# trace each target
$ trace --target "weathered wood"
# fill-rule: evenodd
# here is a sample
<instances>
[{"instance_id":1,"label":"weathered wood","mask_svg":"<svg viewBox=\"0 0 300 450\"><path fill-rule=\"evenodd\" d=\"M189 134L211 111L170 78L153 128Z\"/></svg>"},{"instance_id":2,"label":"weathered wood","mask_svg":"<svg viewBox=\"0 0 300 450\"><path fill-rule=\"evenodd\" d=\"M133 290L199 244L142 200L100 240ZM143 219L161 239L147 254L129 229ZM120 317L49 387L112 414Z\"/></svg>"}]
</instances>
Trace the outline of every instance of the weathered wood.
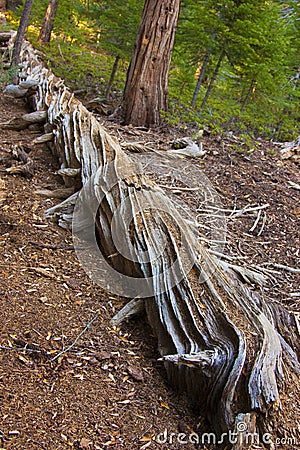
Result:
<instances>
[{"instance_id":1,"label":"weathered wood","mask_svg":"<svg viewBox=\"0 0 300 450\"><path fill-rule=\"evenodd\" d=\"M22 164L12 166L4 170L6 173L14 175L21 175L27 178L31 178L34 176L35 166L33 161L27 154L22 146L15 146L12 150L12 156Z\"/></svg>"},{"instance_id":2,"label":"weathered wood","mask_svg":"<svg viewBox=\"0 0 300 450\"><path fill-rule=\"evenodd\" d=\"M12 36L12 32L8 31L9 32L1 32L0 37L0 41L1 43L5 42L6 43L11 40Z\"/></svg>"},{"instance_id":3,"label":"weathered wood","mask_svg":"<svg viewBox=\"0 0 300 450\"><path fill-rule=\"evenodd\" d=\"M286 142L282 144L282 148L280 151L282 159L291 159L298 163L300 162L300 136L293 141L291 142Z\"/></svg>"},{"instance_id":4,"label":"weathered wood","mask_svg":"<svg viewBox=\"0 0 300 450\"><path fill-rule=\"evenodd\" d=\"M114 269L120 276L119 292L143 300L148 320L157 336L159 351L171 383L186 391L201 413L206 416L218 434L234 430L240 413L251 415L251 424L258 415L257 425L261 432L270 427L268 411L272 408L272 415L278 404L283 377L282 364L283 354L294 370L300 372L300 367L294 350L300 345L295 323L295 333L289 333L291 326L282 313L278 321L278 311L248 289L240 277L249 278L254 273L226 264L220 264L201 244L199 232L183 219L173 203L155 183L145 177L134 160L123 152L118 142L108 135L95 118L51 72L47 70L29 44L25 42L22 53L22 64L29 77L39 82L34 101L36 111L47 111L47 126L53 130L54 139L52 148L63 169L80 169L83 190L47 211L48 216L55 217L61 226L70 227L74 210L77 219L74 235L81 235L81 242L90 256L89 240L82 237L82 231L95 230L93 237L102 259L90 253L96 270L109 280L109 271ZM67 178L75 183L77 178ZM125 278L129 280L127 284L122 282ZM132 220L128 222L128 213Z\"/></svg>"},{"instance_id":5,"label":"weathered wood","mask_svg":"<svg viewBox=\"0 0 300 450\"><path fill-rule=\"evenodd\" d=\"M44 143L53 141L54 137L53 133L51 132L52 133L47 133L38 137L34 139L33 144L42 144Z\"/></svg>"},{"instance_id":6,"label":"weathered wood","mask_svg":"<svg viewBox=\"0 0 300 450\"><path fill-rule=\"evenodd\" d=\"M35 191L36 194L49 198L65 199L70 197L74 192L74 187L71 187L67 188L59 188L54 190L44 189L40 189Z\"/></svg>"},{"instance_id":7,"label":"weathered wood","mask_svg":"<svg viewBox=\"0 0 300 450\"><path fill-rule=\"evenodd\" d=\"M7 196L7 191L5 181L0 178L0 207L5 203Z\"/></svg>"},{"instance_id":8,"label":"weathered wood","mask_svg":"<svg viewBox=\"0 0 300 450\"><path fill-rule=\"evenodd\" d=\"M133 299L126 304L112 319L111 321L113 325L119 325L126 320L138 314L144 313L145 309L145 304L143 299Z\"/></svg>"},{"instance_id":9,"label":"weathered wood","mask_svg":"<svg viewBox=\"0 0 300 450\"><path fill-rule=\"evenodd\" d=\"M31 125L36 124L44 124L46 121L47 116L46 111L34 111L36 112L29 113L22 116L13 118L7 122L5 123L0 123L0 127L7 129L11 129L19 131L25 129Z\"/></svg>"},{"instance_id":10,"label":"weathered wood","mask_svg":"<svg viewBox=\"0 0 300 450\"><path fill-rule=\"evenodd\" d=\"M241 450L252 449L256 448L260 443L260 437L256 430L256 417L255 413L241 413L236 416L233 439L234 443L232 449L233 450Z\"/></svg>"},{"instance_id":11,"label":"weathered wood","mask_svg":"<svg viewBox=\"0 0 300 450\"><path fill-rule=\"evenodd\" d=\"M15 85L7 85L3 92L7 95L16 98L24 98L26 95L28 91L28 90Z\"/></svg>"}]
</instances>

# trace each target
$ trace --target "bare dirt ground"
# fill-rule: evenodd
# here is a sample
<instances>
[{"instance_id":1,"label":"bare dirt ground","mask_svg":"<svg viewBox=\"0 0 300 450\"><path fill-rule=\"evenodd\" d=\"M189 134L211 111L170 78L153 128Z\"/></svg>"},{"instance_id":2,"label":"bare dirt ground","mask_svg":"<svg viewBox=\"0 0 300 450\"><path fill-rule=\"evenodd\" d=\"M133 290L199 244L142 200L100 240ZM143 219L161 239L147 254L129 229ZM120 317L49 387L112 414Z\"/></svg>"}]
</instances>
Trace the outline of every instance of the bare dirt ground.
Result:
<instances>
[{"instance_id":1,"label":"bare dirt ground","mask_svg":"<svg viewBox=\"0 0 300 450\"><path fill-rule=\"evenodd\" d=\"M166 380L163 368L157 360L156 342L144 318L140 316L117 328L110 325L110 318L125 304L123 300L103 291L87 277L74 252L71 233L44 218L45 210L59 201L37 195L36 190L61 188L61 179L54 173L59 167L46 146L32 146L32 140L43 132L37 130L13 131L1 130L0 159L0 199L1 299L0 322L0 448L7 450L40 449L54 450L67 449L153 449L195 449L191 443L181 445L175 439L170 443L157 443L154 438L166 430L171 434L209 431L209 425L192 410L184 396L173 391ZM278 148L266 142L260 141L253 152L245 152L241 143L239 151L230 136L224 139L204 137L205 158L193 161L208 177L220 195L224 208L233 211L252 205L267 205L258 218L258 211L228 218L228 233L224 253L240 264L263 267L272 278L260 294L292 310L299 313L299 274L280 267L299 268L300 248L299 220L300 216L299 192L291 187L289 180L299 184L299 167L294 162L280 160ZM300 448L300 388L298 378L286 370L287 376L282 397L282 413L279 418L276 448L289 450ZM168 148L171 140L179 134L169 130L160 133L148 133L117 125L105 119L101 119L112 134L120 140L150 142L158 151ZM32 179L5 174L4 169L14 164L10 152L15 144L27 146L36 167ZM2 95L0 99L0 122L27 112L23 100L13 100ZM53 359L75 341L82 332L74 346L60 357ZM287 441L295 435L299 442Z\"/></svg>"}]
</instances>

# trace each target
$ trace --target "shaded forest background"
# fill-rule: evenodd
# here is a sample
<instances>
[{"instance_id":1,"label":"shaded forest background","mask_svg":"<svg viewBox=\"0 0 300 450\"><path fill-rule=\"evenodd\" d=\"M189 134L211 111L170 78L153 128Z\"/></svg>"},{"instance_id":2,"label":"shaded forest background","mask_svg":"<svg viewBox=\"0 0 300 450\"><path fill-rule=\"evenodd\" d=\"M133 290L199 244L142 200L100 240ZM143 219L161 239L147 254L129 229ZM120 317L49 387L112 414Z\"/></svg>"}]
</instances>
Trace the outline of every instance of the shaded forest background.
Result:
<instances>
[{"instance_id":1,"label":"shaded forest background","mask_svg":"<svg viewBox=\"0 0 300 450\"><path fill-rule=\"evenodd\" d=\"M257 0L251 1L230 0L212 1L182 0L181 8L169 79L169 110L163 113L166 123L178 127L206 127L212 132L230 131L242 134L246 143L257 136L281 141L290 140L299 134L299 88L298 84L300 59L299 29L300 7L298 2L268 1ZM143 3L137 0L124 1L120 0L76 0L72 1L60 0L54 24L51 42L47 44L39 44L38 39L48 0L34 2L27 36L34 46L41 49L50 68L75 91L82 90L111 102L110 113L121 100L133 46L141 18ZM21 4L8 14L8 28L17 27L24 3L20 2L8 2L10 7Z\"/></svg>"}]
</instances>

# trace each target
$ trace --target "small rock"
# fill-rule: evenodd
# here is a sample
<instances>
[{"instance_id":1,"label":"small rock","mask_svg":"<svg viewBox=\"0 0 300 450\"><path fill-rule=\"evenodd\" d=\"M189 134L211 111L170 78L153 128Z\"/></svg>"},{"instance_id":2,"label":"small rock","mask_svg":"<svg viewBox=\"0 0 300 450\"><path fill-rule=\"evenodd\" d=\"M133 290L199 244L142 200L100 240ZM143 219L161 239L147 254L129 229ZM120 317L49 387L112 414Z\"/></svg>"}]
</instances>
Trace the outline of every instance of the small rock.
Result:
<instances>
[{"instance_id":1,"label":"small rock","mask_svg":"<svg viewBox=\"0 0 300 450\"><path fill-rule=\"evenodd\" d=\"M3 91L4 94L11 96L15 98L21 98L25 97L26 93L27 93L27 89L23 89L16 85L7 85Z\"/></svg>"},{"instance_id":2,"label":"small rock","mask_svg":"<svg viewBox=\"0 0 300 450\"><path fill-rule=\"evenodd\" d=\"M138 369L134 367L130 367L130 365L127 370L130 376L135 380L140 382L144 381L144 378L142 373L138 371Z\"/></svg>"}]
</instances>

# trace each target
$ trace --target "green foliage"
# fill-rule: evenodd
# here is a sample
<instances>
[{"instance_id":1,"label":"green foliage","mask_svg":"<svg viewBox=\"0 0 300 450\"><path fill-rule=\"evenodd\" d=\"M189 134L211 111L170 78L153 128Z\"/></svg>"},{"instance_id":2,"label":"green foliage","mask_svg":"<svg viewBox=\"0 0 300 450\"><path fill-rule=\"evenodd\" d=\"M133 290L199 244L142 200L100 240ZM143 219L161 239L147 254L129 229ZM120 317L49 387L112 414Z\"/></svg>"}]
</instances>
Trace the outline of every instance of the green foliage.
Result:
<instances>
[{"instance_id":1,"label":"green foliage","mask_svg":"<svg viewBox=\"0 0 300 450\"><path fill-rule=\"evenodd\" d=\"M0 61L0 83L10 84L18 73L19 71L19 69L17 67L13 66L7 69L2 61Z\"/></svg>"},{"instance_id":2,"label":"green foliage","mask_svg":"<svg viewBox=\"0 0 300 450\"><path fill-rule=\"evenodd\" d=\"M292 0L285 1L279 0L202 0L182 0L181 12L171 66L169 84L170 107L168 112L162 113L169 124L176 126L185 126L207 127L219 133L221 129L247 135L252 133L267 138L286 140L298 135L300 83L296 83L294 77L300 64L300 3ZM53 39L49 45L39 47L37 43L37 38L48 0L41 0L34 3L28 35L33 43L46 54L45 59L56 74L64 79L74 89L94 86L99 93L104 93L116 55L122 57L113 89L120 96L124 85L126 73L142 12L143 4L140 0L73 0L60 0L53 31ZM222 51L225 55L206 105L201 111L200 107ZM194 109L190 107L191 101L202 64L206 56L208 62Z\"/></svg>"},{"instance_id":3,"label":"green foliage","mask_svg":"<svg viewBox=\"0 0 300 450\"><path fill-rule=\"evenodd\" d=\"M48 0L43 0L34 3L27 36L34 46L45 54L45 60L56 75L64 79L72 89L94 88L101 95L105 90L115 58L113 52L109 52L108 47L104 41L104 35L99 19L103 4L101 1L88 1L74 0L70 2L66 0L60 0L54 24L51 43L41 46L37 41L41 24L48 4ZM128 61L121 62L114 88L121 94L125 80ZM21 14L21 7L16 14L10 19L15 22Z\"/></svg>"},{"instance_id":4,"label":"green foliage","mask_svg":"<svg viewBox=\"0 0 300 450\"><path fill-rule=\"evenodd\" d=\"M183 0L181 19L179 24L170 82L170 95L185 108L190 104L196 83L196 75L200 69L205 55L210 56L196 105L194 114L199 121L199 113L203 123L215 127L221 127L239 132L249 129L264 137L289 139L298 133L297 126L299 114L298 88L293 90L290 80L295 73L300 62L299 45L299 3L292 2L287 6L280 1L250 0L221 0L217 2L206 0L200 3L193 0ZM199 109L220 55L224 49L226 57L223 61L207 105L204 110ZM289 8L288 19L283 12L285 7Z\"/></svg>"},{"instance_id":5,"label":"green foliage","mask_svg":"<svg viewBox=\"0 0 300 450\"><path fill-rule=\"evenodd\" d=\"M102 37L101 44L103 49L104 49L113 55L119 55L128 61L131 57L133 45L135 41L142 13L143 3L139 0L132 0L128 1L120 0L116 0L113 2L110 0L101 0L101 6L97 10L97 18L96 22L101 29L102 33Z\"/></svg>"},{"instance_id":6,"label":"green foliage","mask_svg":"<svg viewBox=\"0 0 300 450\"><path fill-rule=\"evenodd\" d=\"M69 86L73 89L95 88L100 92L105 89L106 83L106 77L108 77L113 58L106 56L105 58L100 54L96 52L91 53L88 47L79 44L75 42L71 45L67 42L61 39L54 39L47 47L45 61L49 67L53 70L56 75L64 79ZM36 43L36 47L41 49L44 53L45 48Z\"/></svg>"}]
</instances>

